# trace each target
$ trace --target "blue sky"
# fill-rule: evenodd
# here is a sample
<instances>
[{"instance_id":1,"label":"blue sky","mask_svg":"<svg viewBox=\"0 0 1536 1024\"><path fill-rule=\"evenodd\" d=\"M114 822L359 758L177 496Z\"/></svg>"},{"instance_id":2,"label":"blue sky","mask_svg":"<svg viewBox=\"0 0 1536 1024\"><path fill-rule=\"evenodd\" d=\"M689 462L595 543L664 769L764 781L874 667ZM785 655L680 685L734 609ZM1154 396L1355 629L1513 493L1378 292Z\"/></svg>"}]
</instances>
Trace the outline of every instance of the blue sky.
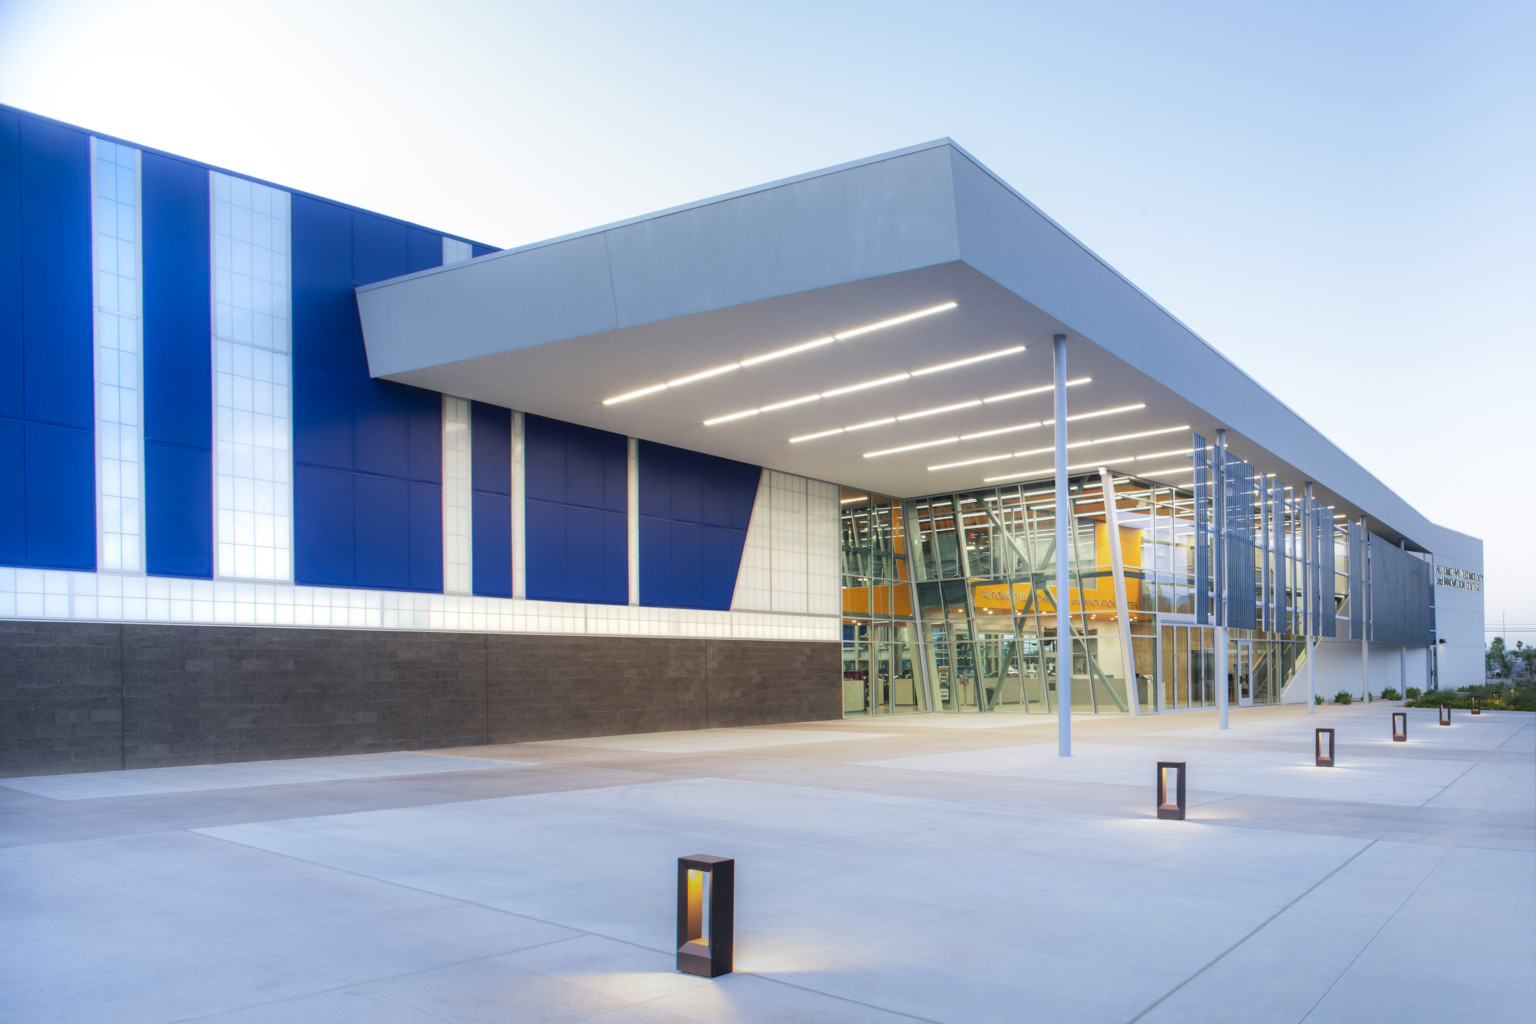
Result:
<instances>
[{"instance_id":1,"label":"blue sky","mask_svg":"<svg viewBox=\"0 0 1536 1024\"><path fill-rule=\"evenodd\" d=\"M0 101L498 245L519 244L934 138L953 137L1435 521L1485 538L1488 620L1531 627L1509 635L1536 643L1536 554L1525 519L1536 495L1528 385L1536 336L1536 60L1536 5L1509 3L846 3L335 3L281 0L260 4L0 0Z\"/></svg>"}]
</instances>

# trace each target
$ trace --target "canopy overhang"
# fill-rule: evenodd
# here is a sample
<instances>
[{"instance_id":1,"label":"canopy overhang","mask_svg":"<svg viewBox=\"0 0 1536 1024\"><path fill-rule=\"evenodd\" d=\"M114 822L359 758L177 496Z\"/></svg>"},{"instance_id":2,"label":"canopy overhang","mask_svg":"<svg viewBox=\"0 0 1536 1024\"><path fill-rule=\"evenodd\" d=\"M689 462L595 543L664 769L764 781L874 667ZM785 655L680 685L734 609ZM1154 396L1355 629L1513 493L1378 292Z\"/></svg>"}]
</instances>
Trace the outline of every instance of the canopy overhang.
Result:
<instances>
[{"instance_id":1,"label":"canopy overhang","mask_svg":"<svg viewBox=\"0 0 1536 1024\"><path fill-rule=\"evenodd\" d=\"M1314 481L1319 498L1345 516L1370 515L1379 530L1432 549L1435 527L1295 414L952 142L939 141L652 215L357 289L371 374L376 377L902 498L1050 475L1052 441L1051 338L1067 335L1071 443L1070 464L1086 472L1101 464L1129 475L1187 485L1189 460L1176 454L1192 430L1213 439L1222 427L1235 453L1294 487Z\"/></svg>"}]
</instances>

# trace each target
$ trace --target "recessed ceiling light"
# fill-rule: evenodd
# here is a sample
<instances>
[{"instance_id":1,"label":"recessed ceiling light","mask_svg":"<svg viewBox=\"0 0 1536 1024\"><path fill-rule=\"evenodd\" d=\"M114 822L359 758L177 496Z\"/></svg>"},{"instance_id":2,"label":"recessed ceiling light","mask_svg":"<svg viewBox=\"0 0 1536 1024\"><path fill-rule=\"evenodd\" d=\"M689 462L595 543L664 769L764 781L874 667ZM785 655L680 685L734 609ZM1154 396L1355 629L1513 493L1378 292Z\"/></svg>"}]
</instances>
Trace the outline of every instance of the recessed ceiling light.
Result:
<instances>
[{"instance_id":1,"label":"recessed ceiling light","mask_svg":"<svg viewBox=\"0 0 1536 1024\"><path fill-rule=\"evenodd\" d=\"M913 371L911 375L915 377L958 368L978 363L1000 357L1025 352L1025 346L1019 345L989 353L975 356Z\"/></svg>"},{"instance_id":2,"label":"recessed ceiling light","mask_svg":"<svg viewBox=\"0 0 1536 1024\"><path fill-rule=\"evenodd\" d=\"M868 333L925 317L956 308L957 303L952 301L929 308L835 334L834 338L839 341L847 340Z\"/></svg>"}]
</instances>

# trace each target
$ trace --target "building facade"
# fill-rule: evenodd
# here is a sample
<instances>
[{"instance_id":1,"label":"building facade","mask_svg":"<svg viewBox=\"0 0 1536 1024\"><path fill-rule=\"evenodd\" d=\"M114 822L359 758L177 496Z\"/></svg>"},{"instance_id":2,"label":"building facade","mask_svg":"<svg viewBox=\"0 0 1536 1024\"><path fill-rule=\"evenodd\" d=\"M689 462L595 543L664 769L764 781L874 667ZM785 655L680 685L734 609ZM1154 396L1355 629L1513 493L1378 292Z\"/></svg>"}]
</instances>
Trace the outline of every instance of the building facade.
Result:
<instances>
[{"instance_id":1,"label":"building facade","mask_svg":"<svg viewBox=\"0 0 1536 1024\"><path fill-rule=\"evenodd\" d=\"M0 774L77 771L904 713L1059 713L1061 692L1077 712L1135 713L1306 700L1306 693L1430 684L1482 664L1481 543L1428 522L950 142L939 142L545 243L506 251L0 107ZM1071 686L1057 686L1057 650L1069 645ZM1060 539L1069 589L1058 614Z\"/></svg>"}]
</instances>

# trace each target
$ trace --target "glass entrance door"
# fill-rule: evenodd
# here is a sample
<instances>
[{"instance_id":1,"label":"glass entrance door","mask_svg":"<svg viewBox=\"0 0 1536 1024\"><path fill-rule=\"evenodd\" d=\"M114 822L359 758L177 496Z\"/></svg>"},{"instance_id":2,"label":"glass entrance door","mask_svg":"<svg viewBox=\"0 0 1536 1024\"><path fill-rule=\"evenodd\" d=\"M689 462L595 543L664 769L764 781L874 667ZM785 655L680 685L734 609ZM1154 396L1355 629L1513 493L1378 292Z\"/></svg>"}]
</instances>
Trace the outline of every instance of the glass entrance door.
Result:
<instances>
[{"instance_id":1,"label":"glass entrance door","mask_svg":"<svg viewBox=\"0 0 1536 1024\"><path fill-rule=\"evenodd\" d=\"M1158 692L1158 711L1179 710L1214 706L1217 680L1215 657L1214 630L1208 627L1166 623L1161 626Z\"/></svg>"},{"instance_id":2,"label":"glass entrance door","mask_svg":"<svg viewBox=\"0 0 1536 1024\"><path fill-rule=\"evenodd\" d=\"M1253 706L1253 643L1247 640L1234 640L1229 642L1228 691L1229 704L1244 707Z\"/></svg>"}]
</instances>

